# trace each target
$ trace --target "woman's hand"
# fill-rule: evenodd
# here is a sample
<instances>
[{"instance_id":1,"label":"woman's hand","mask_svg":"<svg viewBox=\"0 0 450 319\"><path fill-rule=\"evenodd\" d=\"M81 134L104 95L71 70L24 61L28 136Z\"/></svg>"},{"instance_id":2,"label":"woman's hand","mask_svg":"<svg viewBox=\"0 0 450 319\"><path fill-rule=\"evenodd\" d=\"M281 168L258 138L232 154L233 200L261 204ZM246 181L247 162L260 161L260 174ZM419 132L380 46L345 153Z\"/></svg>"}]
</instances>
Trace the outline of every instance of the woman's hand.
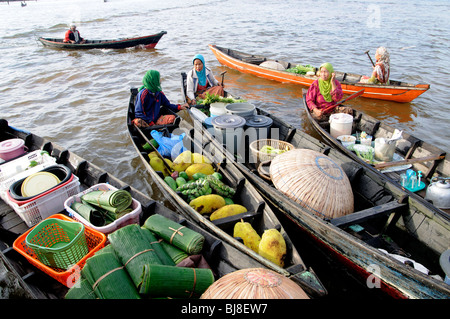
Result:
<instances>
[{"instance_id":1,"label":"woman's hand","mask_svg":"<svg viewBox=\"0 0 450 319\"><path fill-rule=\"evenodd\" d=\"M180 110L185 110L185 109L189 108L189 104L188 103L184 103L186 104L180 105Z\"/></svg>"},{"instance_id":2,"label":"woman's hand","mask_svg":"<svg viewBox=\"0 0 450 319\"><path fill-rule=\"evenodd\" d=\"M321 109L317 108L314 108L313 110L313 114L317 117L321 117L323 113Z\"/></svg>"}]
</instances>

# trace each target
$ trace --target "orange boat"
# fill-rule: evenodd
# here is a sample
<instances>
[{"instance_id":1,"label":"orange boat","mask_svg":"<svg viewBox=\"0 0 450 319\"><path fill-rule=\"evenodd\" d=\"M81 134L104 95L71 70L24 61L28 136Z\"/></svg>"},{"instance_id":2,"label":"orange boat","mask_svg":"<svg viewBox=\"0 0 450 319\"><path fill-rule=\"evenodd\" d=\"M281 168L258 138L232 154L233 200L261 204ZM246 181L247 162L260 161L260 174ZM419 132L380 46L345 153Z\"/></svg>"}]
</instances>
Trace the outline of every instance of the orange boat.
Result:
<instances>
[{"instance_id":1,"label":"orange boat","mask_svg":"<svg viewBox=\"0 0 450 319\"><path fill-rule=\"evenodd\" d=\"M269 59L264 56L249 54L213 45L208 45L217 59L220 63L229 67L245 73L249 73L261 77L277 81L298 84L308 87L317 79L317 75L306 75L285 71L299 64L272 59ZM336 71L336 77L341 83L342 89L345 94L352 94L363 89L365 90L362 96L368 98L393 101L398 102L410 102L425 92L430 88L430 84L412 84L399 81L391 80L389 85L379 85L375 84L359 83L362 75L348 73Z\"/></svg>"}]
</instances>

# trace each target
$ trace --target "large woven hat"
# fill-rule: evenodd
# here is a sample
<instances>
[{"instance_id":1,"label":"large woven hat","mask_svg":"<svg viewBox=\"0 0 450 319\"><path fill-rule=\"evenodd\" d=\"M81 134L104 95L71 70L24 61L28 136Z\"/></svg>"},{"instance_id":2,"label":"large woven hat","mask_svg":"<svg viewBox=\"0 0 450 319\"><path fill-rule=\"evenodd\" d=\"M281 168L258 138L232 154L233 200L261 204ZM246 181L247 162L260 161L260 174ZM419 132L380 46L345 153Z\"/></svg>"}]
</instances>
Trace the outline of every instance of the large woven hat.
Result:
<instances>
[{"instance_id":1,"label":"large woven hat","mask_svg":"<svg viewBox=\"0 0 450 319\"><path fill-rule=\"evenodd\" d=\"M284 194L298 203L302 206L312 211L317 215L321 217L334 218L349 214L354 211L354 201L353 194L350 182L347 176L340 166L327 156L321 153L312 150L304 149L295 149L278 156L272 160L270 167L270 175L274 186Z\"/></svg>"},{"instance_id":2,"label":"large woven hat","mask_svg":"<svg viewBox=\"0 0 450 319\"><path fill-rule=\"evenodd\" d=\"M201 299L309 299L308 296L301 287L297 285L294 281L271 270L260 268L249 268L232 272L219 279L215 282L202 294Z\"/></svg>"}]
</instances>

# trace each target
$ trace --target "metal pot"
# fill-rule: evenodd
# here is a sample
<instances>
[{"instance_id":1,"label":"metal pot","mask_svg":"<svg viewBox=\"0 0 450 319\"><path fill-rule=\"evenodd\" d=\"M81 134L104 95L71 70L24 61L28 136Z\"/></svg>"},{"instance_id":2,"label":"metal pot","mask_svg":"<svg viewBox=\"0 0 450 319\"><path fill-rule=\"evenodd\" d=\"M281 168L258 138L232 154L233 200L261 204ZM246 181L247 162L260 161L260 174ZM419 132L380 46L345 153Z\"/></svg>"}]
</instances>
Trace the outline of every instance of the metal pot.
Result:
<instances>
[{"instance_id":1,"label":"metal pot","mask_svg":"<svg viewBox=\"0 0 450 319\"><path fill-rule=\"evenodd\" d=\"M430 201L437 207L443 209L450 209L450 178L433 177L430 184L427 189L425 199ZM436 178L438 181L433 182Z\"/></svg>"}]
</instances>

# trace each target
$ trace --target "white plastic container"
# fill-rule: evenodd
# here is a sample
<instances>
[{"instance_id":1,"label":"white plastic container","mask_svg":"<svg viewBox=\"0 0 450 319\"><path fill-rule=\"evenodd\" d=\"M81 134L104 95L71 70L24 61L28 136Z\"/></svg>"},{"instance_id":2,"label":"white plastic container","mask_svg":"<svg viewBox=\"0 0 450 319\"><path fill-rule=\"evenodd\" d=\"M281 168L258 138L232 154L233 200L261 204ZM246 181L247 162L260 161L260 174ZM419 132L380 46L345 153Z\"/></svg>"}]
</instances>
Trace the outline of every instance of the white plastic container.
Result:
<instances>
[{"instance_id":1,"label":"white plastic container","mask_svg":"<svg viewBox=\"0 0 450 319\"><path fill-rule=\"evenodd\" d=\"M337 138L338 136L347 135L351 135L352 131L353 118L352 115L343 113L336 113L331 115L329 119L330 125L330 133L333 138Z\"/></svg>"},{"instance_id":2,"label":"white plastic container","mask_svg":"<svg viewBox=\"0 0 450 319\"><path fill-rule=\"evenodd\" d=\"M249 103L243 102L241 103L233 103L226 105L226 112L229 114L240 116L246 119L254 116L256 111L256 109L255 105Z\"/></svg>"},{"instance_id":3,"label":"white plastic container","mask_svg":"<svg viewBox=\"0 0 450 319\"><path fill-rule=\"evenodd\" d=\"M132 224L139 224L139 220L142 209L140 202L132 198L132 205L131 203L132 212L128 213L109 224L101 227L92 225L92 224L72 209L69 207L75 202L81 202L81 197L86 194L92 191L103 190L101 191L116 190L118 189L113 186L105 183L102 183L95 185L84 191L68 198L64 203L64 207L69 214L71 218L82 223L87 226L93 229L103 233L106 235L113 232L118 229L127 225Z\"/></svg>"},{"instance_id":4,"label":"white plastic container","mask_svg":"<svg viewBox=\"0 0 450 319\"><path fill-rule=\"evenodd\" d=\"M74 175L72 181L66 185L61 187L50 193L20 206L16 203L9 200L6 201L9 206L12 207L22 220L26 223L28 227L32 227L44 219L54 214L56 214L64 210L64 202L70 197L80 192L80 183L78 177Z\"/></svg>"},{"instance_id":5,"label":"white plastic container","mask_svg":"<svg viewBox=\"0 0 450 319\"><path fill-rule=\"evenodd\" d=\"M227 110L225 108L227 104L222 102L216 102L210 104L210 116L213 117L225 114L227 113Z\"/></svg>"}]
</instances>

